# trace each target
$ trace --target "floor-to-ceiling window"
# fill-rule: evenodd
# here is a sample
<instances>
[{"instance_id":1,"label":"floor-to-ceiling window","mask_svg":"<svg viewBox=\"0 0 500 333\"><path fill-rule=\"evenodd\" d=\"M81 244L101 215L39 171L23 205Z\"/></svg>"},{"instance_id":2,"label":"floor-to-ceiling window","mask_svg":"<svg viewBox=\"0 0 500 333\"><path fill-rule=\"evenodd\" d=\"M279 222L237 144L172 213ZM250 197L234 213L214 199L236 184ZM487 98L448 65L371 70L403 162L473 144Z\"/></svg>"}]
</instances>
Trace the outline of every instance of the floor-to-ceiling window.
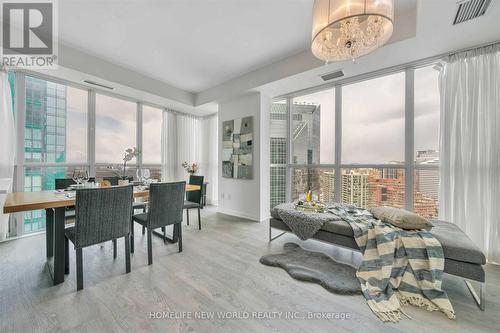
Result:
<instances>
[{"instance_id":1,"label":"floor-to-ceiling window","mask_svg":"<svg viewBox=\"0 0 500 333\"><path fill-rule=\"evenodd\" d=\"M412 209L422 215L430 218L437 217L439 180L438 174L439 158L438 146L439 124L439 108L438 71L432 66L407 69L366 79L339 82L333 87L302 95L292 95L271 105L271 194L275 188L283 189L280 198L289 197L292 201L301 198L309 190L313 191L314 196L325 202L341 201L348 204L366 208L383 205ZM273 177L276 168L273 161L280 151L272 148L279 141L287 154L282 159L283 177ZM276 138L274 131L276 112L280 109L285 137ZM284 201L275 199L271 196L271 207ZM286 146L292 145L288 152ZM414 94L408 94L413 89Z\"/></svg>"},{"instance_id":2,"label":"floor-to-ceiling window","mask_svg":"<svg viewBox=\"0 0 500 333\"><path fill-rule=\"evenodd\" d=\"M100 94L96 94L95 110L96 114L95 128L95 149L96 177L113 176L114 172L109 168L112 167L117 171L123 168L125 150L129 148L137 147L136 129L137 113L137 103L111 96ZM127 175L134 176L136 168L136 159L127 162Z\"/></svg>"},{"instance_id":3,"label":"floor-to-ceiling window","mask_svg":"<svg viewBox=\"0 0 500 333\"><path fill-rule=\"evenodd\" d=\"M325 202L333 202L335 195L334 181L335 170L327 166L335 164L335 89L329 89L305 95L294 97L291 104L291 162L293 166L291 170L291 196L293 200L303 197L306 192L312 190L313 196Z\"/></svg>"},{"instance_id":4,"label":"floor-to-ceiling window","mask_svg":"<svg viewBox=\"0 0 500 333\"><path fill-rule=\"evenodd\" d=\"M25 108L24 131L24 191L54 190L55 186L54 179L70 177L75 167L82 168L87 168L87 113L88 91L34 77L25 76ZM33 211L25 213L23 231L27 233L45 229L45 211Z\"/></svg>"},{"instance_id":5,"label":"floor-to-ceiling window","mask_svg":"<svg viewBox=\"0 0 500 333\"><path fill-rule=\"evenodd\" d=\"M342 202L364 208L386 205L401 208L405 208L405 172L404 168L405 150L405 72L394 74L342 86L342 169L341 174Z\"/></svg>"}]
</instances>

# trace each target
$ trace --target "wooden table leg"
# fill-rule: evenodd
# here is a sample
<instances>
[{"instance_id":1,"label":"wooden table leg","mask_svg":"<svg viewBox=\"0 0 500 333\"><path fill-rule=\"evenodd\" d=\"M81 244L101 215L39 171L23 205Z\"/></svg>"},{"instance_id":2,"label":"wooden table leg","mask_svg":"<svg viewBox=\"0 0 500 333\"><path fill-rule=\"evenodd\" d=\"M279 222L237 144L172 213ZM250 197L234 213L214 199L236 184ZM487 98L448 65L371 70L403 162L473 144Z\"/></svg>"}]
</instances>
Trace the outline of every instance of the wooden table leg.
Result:
<instances>
[{"instance_id":1,"label":"wooden table leg","mask_svg":"<svg viewBox=\"0 0 500 333\"><path fill-rule=\"evenodd\" d=\"M54 243L53 239L54 232L53 228L54 224L54 210L51 208L47 208L46 210L45 208L46 216L46 254L47 258L49 258L53 257L53 251Z\"/></svg>"},{"instance_id":2,"label":"wooden table leg","mask_svg":"<svg viewBox=\"0 0 500 333\"><path fill-rule=\"evenodd\" d=\"M57 285L64 282L65 264L65 245L64 240L65 218L65 207L56 208L52 214L53 218L52 221L47 224L53 224L51 228L52 232L47 229L48 233L52 233L52 235L47 237L47 239L52 238L53 240L53 260L48 260L49 270L51 274L53 280L53 284ZM51 215L49 212L49 216Z\"/></svg>"}]
</instances>

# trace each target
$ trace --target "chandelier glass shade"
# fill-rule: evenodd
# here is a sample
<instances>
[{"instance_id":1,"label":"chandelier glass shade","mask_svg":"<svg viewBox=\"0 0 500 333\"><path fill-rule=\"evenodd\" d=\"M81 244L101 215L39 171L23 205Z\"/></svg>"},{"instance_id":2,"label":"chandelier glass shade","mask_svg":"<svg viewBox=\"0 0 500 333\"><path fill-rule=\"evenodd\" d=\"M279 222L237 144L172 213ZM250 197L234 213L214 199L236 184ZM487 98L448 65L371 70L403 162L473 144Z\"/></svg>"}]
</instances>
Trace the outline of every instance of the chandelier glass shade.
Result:
<instances>
[{"instance_id":1,"label":"chandelier glass shade","mask_svg":"<svg viewBox=\"0 0 500 333\"><path fill-rule=\"evenodd\" d=\"M394 0L315 0L313 9L312 52L317 58L327 62L339 61L357 58L372 52L387 42L393 33L394 9Z\"/></svg>"}]
</instances>

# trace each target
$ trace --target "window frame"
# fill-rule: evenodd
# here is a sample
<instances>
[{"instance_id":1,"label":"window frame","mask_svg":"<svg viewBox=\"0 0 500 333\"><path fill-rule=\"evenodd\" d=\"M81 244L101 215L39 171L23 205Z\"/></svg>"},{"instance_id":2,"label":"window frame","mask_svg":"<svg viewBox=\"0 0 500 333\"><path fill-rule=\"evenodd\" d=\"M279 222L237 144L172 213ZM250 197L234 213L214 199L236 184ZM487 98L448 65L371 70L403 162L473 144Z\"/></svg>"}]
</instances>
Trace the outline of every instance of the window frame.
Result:
<instances>
[{"instance_id":1,"label":"window frame","mask_svg":"<svg viewBox=\"0 0 500 333\"><path fill-rule=\"evenodd\" d=\"M312 88L284 95L274 98L271 102L276 102L285 99L288 106L287 113L288 136L286 192L287 203L292 199L292 173L297 168L305 168L334 169L335 175L335 198L341 198L342 184L342 169L385 168L395 168L405 171L405 210L414 211L414 173L419 170L439 170L439 165L423 165L415 163L415 69L436 65L440 61L436 59L429 60L408 64L361 75ZM342 87L356 83L390 75L404 72L404 113L405 117L404 148L404 164L343 164L342 159L342 115L343 111L342 104ZM335 106L335 164L294 164L292 160L292 154L291 147L292 143L291 131L293 99L297 97L314 93L320 91L325 91L334 88Z\"/></svg>"}]
</instances>

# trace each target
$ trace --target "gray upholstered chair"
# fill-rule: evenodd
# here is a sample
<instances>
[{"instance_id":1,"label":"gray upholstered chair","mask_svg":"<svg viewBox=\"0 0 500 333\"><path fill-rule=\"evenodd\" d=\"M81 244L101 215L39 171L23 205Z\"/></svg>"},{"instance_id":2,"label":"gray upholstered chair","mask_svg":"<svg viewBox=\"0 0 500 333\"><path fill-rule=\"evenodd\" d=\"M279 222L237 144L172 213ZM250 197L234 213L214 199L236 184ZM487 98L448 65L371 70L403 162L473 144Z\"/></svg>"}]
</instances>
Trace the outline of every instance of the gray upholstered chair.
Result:
<instances>
[{"instance_id":1,"label":"gray upholstered chair","mask_svg":"<svg viewBox=\"0 0 500 333\"><path fill-rule=\"evenodd\" d=\"M142 210L144 214L146 211L146 203L142 202L138 202L134 201L132 206L134 211L137 209L138 210ZM108 181L110 182L111 186L117 186L119 182L120 177L114 176L111 176L107 177L103 177L103 180ZM128 179L131 183L133 181L133 177L129 175ZM143 228L142 232L144 235L145 231L145 228Z\"/></svg>"},{"instance_id":2,"label":"gray upholstered chair","mask_svg":"<svg viewBox=\"0 0 500 333\"><path fill-rule=\"evenodd\" d=\"M201 217L200 210L202 207L202 201L203 197L202 193L202 189L204 182L204 176L190 175L189 180L189 185L196 185L200 186L200 191L193 191L187 192L186 196L186 200L184 203L184 207L186 210L187 225L189 225L189 209L194 209L196 208L198 212L199 230L201 230Z\"/></svg>"},{"instance_id":3,"label":"gray upholstered chair","mask_svg":"<svg viewBox=\"0 0 500 333\"><path fill-rule=\"evenodd\" d=\"M71 178L57 178L59 179L55 179L55 189L58 190L63 190L67 189L72 185L76 184L76 182ZM65 212L65 218L66 220L70 220L75 218L75 211L74 206L67 206ZM94 177L90 177L88 182L94 182L95 178Z\"/></svg>"},{"instance_id":4,"label":"gray upholstered chair","mask_svg":"<svg viewBox=\"0 0 500 333\"><path fill-rule=\"evenodd\" d=\"M156 183L150 184L149 193L149 209L147 213L135 214L133 217L132 225L134 221L147 228L148 265L152 265L152 230L159 228L163 229L167 226L178 224L179 232L179 252L182 252L182 216L186 184L183 180L182 182L162 183ZM132 253L134 248L133 244L134 240L133 225L132 226L132 236L131 240L132 246Z\"/></svg>"},{"instance_id":5,"label":"gray upholstered chair","mask_svg":"<svg viewBox=\"0 0 500 333\"><path fill-rule=\"evenodd\" d=\"M73 242L76 253L77 290L83 289L83 248L123 237L125 240L125 246L126 272L130 273L130 223L132 215L133 186L125 186L123 187L87 189L76 190L76 202L75 206L76 218L75 226L71 227L65 229L65 273L69 275L69 241Z\"/></svg>"},{"instance_id":6,"label":"gray upholstered chair","mask_svg":"<svg viewBox=\"0 0 500 333\"><path fill-rule=\"evenodd\" d=\"M75 185L77 183L71 178L59 178L55 179L55 189L57 190L61 190L69 188L71 185ZM95 177L89 177L88 182L93 182L95 181Z\"/></svg>"}]
</instances>

